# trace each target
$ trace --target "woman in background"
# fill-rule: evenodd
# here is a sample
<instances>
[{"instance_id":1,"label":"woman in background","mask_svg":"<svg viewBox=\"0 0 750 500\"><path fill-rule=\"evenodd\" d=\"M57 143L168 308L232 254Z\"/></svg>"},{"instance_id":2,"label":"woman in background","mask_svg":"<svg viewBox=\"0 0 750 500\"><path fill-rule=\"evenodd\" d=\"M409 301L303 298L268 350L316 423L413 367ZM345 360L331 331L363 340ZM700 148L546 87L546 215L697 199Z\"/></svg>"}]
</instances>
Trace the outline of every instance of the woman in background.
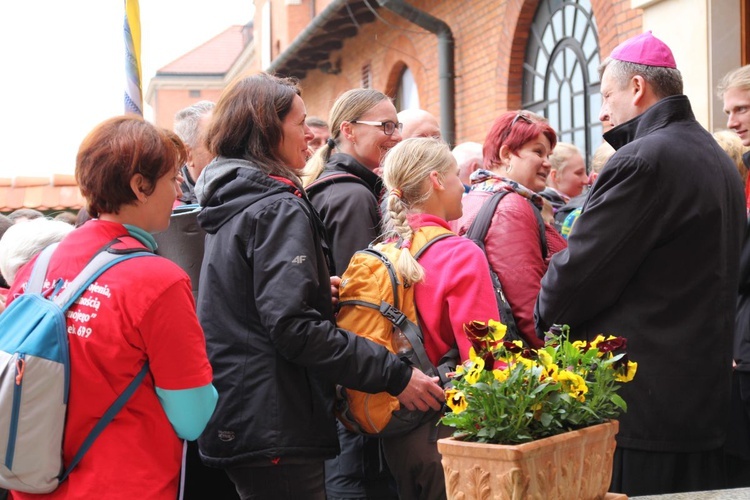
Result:
<instances>
[{"instance_id":1,"label":"woman in background","mask_svg":"<svg viewBox=\"0 0 750 500\"><path fill-rule=\"evenodd\" d=\"M544 190L551 167L549 158L556 144L556 133L543 117L527 111L509 111L497 118L487 136L483 148L485 168L473 173L471 191L463 198L463 216L451 225L459 235L465 234L485 201L494 193L503 190L510 193L501 199L495 211L485 241L485 246L490 265L498 276L522 338L527 345L540 348L544 342L536 337L533 312L536 298L541 287L541 279L547 268L552 255L567 246L566 242L550 224L545 221L542 233L537 212L543 208L543 199L537 194ZM542 235L547 244L542 245Z\"/></svg>"}]
</instances>

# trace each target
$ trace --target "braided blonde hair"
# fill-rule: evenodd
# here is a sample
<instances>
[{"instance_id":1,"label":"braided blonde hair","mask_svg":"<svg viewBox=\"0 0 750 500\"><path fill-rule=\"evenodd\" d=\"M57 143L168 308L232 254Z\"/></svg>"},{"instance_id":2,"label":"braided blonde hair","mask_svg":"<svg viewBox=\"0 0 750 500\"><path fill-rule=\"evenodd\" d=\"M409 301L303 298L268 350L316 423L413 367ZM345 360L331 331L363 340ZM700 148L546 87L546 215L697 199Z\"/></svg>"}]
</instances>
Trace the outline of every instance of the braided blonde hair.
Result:
<instances>
[{"instance_id":1,"label":"braided blonde hair","mask_svg":"<svg viewBox=\"0 0 750 500\"><path fill-rule=\"evenodd\" d=\"M399 273L408 282L413 284L422 281L424 277L424 270L411 254L410 249L415 230L409 225L407 217L409 212L418 211L420 207L433 194L432 185L429 178L432 171L442 176L450 175L450 170L455 168L455 161L447 144L434 138L411 138L398 143L384 157L383 179L387 192L383 202L383 220L384 236L394 235L401 241L401 252L396 266Z\"/></svg>"}]
</instances>

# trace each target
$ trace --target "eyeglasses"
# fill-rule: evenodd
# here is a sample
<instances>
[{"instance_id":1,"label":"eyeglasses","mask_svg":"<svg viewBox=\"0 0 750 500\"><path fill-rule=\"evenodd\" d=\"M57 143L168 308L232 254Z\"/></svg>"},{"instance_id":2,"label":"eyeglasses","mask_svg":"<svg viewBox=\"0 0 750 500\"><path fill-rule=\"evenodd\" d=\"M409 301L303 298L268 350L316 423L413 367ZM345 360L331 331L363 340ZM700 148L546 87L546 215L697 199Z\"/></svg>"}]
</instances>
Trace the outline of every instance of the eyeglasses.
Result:
<instances>
[{"instance_id":1,"label":"eyeglasses","mask_svg":"<svg viewBox=\"0 0 750 500\"><path fill-rule=\"evenodd\" d=\"M396 123L392 121L374 121L354 120L349 123L356 124L366 124L366 125L382 127L385 135L391 136L398 127L399 132L401 132L403 128L403 123Z\"/></svg>"}]
</instances>

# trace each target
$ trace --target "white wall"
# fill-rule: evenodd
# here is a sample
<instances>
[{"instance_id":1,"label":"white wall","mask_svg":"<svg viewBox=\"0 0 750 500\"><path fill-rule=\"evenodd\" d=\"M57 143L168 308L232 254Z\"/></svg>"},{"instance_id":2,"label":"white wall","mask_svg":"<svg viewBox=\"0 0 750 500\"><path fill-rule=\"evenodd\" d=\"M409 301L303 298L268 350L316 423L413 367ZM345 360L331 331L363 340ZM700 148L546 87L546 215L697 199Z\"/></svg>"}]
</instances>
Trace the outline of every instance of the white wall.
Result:
<instances>
[{"instance_id":1,"label":"white wall","mask_svg":"<svg viewBox=\"0 0 750 500\"><path fill-rule=\"evenodd\" d=\"M683 77L685 94L689 97L696 117L703 126L712 131L726 127L721 104L715 93L716 85L723 75L740 64L740 3L736 0L631 0L631 7L643 9L643 31L650 30L670 47Z\"/></svg>"}]
</instances>

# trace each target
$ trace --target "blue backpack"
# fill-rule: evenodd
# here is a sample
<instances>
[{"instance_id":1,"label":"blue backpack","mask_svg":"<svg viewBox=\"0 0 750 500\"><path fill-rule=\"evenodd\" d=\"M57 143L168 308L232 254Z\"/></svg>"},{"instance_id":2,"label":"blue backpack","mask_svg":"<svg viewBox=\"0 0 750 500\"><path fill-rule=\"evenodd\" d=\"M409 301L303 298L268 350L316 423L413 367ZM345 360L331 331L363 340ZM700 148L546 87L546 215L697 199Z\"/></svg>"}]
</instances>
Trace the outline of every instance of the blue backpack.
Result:
<instances>
[{"instance_id":1,"label":"blue backpack","mask_svg":"<svg viewBox=\"0 0 750 500\"><path fill-rule=\"evenodd\" d=\"M102 272L120 262L132 258L154 254L141 250L113 251L107 247L95 255L76 278L61 292L62 280L56 280L48 291L42 291L49 262L57 243L42 250L34 266L24 294L13 301L0 317L0 487L30 493L47 493L55 490L77 464L99 434L125 404L148 372L148 362L90 432L67 469L63 470L62 449L70 376L68 336L66 321L66 312Z\"/></svg>"}]
</instances>

